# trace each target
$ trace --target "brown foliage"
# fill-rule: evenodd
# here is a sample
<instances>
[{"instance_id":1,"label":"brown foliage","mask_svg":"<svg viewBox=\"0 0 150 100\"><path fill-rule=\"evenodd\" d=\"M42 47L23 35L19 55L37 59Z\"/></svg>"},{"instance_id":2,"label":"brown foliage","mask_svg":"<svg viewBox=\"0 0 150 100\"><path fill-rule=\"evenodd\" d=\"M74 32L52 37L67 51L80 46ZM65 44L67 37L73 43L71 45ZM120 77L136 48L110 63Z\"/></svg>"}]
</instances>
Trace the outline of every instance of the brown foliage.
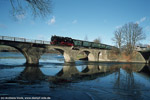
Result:
<instances>
[{"instance_id":1,"label":"brown foliage","mask_svg":"<svg viewBox=\"0 0 150 100\"><path fill-rule=\"evenodd\" d=\"M96 43L101 43L101 41L100 37L97 38L92 41Z\"/></svg>"}]
</instances>

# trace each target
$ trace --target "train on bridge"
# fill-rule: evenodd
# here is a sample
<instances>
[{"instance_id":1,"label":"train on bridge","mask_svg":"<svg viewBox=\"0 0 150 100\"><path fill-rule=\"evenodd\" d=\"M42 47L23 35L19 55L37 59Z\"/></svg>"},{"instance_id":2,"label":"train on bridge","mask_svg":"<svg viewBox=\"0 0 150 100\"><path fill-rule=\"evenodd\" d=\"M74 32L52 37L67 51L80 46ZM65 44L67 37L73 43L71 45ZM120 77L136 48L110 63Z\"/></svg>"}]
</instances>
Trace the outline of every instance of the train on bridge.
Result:
<instances>
[{"instance_id":1,"label":"train on bridge","mask_svg":"<svg viewBox=\"0 0 150 100\"><path fill-rule=\"evenodd\" d=\"M53 45L55 45L67 46L80 47L90 48L101 49L105 49L110 50L114 47L113 46L107 45L105 44L92 42L80 40L69 38L71 37L63 37L54 35L54 36L51 37L51 41L50 44Z\"/></svg>"}]
</instances>

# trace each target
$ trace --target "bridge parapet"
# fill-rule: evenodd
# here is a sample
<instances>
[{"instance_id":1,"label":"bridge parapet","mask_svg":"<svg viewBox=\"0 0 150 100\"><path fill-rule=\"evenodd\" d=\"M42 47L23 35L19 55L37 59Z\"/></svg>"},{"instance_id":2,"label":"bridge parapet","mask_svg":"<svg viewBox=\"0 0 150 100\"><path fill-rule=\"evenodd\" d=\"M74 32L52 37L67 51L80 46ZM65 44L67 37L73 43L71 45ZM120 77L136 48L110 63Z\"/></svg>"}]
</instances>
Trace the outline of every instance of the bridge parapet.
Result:
<instances>
[{"instance_id":1,"label":"bridge parapet","mask_svg":"<svg viewBox=\"0 0 150 100\"><path fill-rule=\"evenodd\" d=\"M138 46L134 48L136 49L135 50L140 52L141 51L150 51L150 47L148 46L142 47Z\"/></svg>"},{"instance_id":2,"label":"bridge parapet","mask_svg":"<svg viewBox=\"0 0 150 100\"><path fill-rule=\"evenodd\" d=\"M22 38L14 37L4 36L0 36L0 40L9 41L21 42L30 43L43 44L50 44L50 41L37 40L29 39Z\"/></svg>"}]
</instances>

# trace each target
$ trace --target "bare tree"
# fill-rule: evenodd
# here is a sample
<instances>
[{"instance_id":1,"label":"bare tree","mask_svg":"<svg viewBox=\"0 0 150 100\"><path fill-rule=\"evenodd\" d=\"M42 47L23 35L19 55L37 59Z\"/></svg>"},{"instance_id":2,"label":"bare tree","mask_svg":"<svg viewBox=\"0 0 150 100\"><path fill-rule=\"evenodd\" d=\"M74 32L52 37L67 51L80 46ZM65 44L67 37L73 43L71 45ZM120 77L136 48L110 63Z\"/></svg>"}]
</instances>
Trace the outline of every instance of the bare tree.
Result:
<instances>
[{"instance_id":1,"label":"bare tree","mask_svg":"<svg viewBox=\"0 0 150 100\"><path fill-rule=\"evenodd\" d=\"M20 15L25 15L27 11L31 13L33 13L31 14L35 17L39 16L41 17L45 17L51 13L51 0L10 0L10 1L12 8L12 14L13 16Z\"/></svg>"},{"instance_id":2,"label":"bare tree","mask_svg":"<svg viewBox=\"0 0 150 100\"><path fill-rule=\"evenodd\" d=\"M114 38L112 39L115 43L118 48L121 49L122 46L124 41L123 40L123 33L121 28L118 28L114 33Z\"/></svg>"},{"instance_id":3,"label":"bare tree","mask_svg":"<svg viewBox=\"0 0 150 100\"><path fill-rule=\"evenodd\" d=\"M97 38L92 41L96 43L101 43L101 41L100 37Z\"/></svg>"},{"instance_id":4,"label":"bare tree","mask_svg":"<svg viewBox=\"0 0 150 100\"><path fill-rule=\"evenodd\" d=\"M146 38L145 35L142 30L142 26L141 28L138 24L132 23L127 23L129 24L124 24L126 25L122 26L122 31L124 35L125 44L127 53L130 53L128 54L132 53L135 47L135 46L137 43L138 42Z\"/></svg>"},{"instance_id":5,"label":"bare tree","mask_svg":"<svg viewBox=\"0 0 150 100\"><path fill-rule=\"evenodd\" d=\"M116 36L113 38L113 39L118 46L119 48L123 48L122 47L126 50L127 54L131 54L132 53L134 49L136 44L140 41L146 38L145 35L142 30L142 27L141 27L137 24L131 22L129 23L124 25L115 31L114 35Z\"/></svg>"}]
</instances>

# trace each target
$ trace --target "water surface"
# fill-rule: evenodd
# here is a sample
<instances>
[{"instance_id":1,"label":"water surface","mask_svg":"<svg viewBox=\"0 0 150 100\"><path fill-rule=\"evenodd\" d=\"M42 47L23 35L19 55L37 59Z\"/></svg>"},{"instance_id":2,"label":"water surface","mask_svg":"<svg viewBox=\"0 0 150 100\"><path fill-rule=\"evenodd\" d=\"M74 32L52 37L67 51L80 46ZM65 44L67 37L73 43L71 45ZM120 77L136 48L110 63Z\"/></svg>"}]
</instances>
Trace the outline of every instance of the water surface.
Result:
<instances>
[{"instance_id":1,"label":"water surface","mask_svg":"<svg viewBox=\"0 0 150 100\"><path fill-rule=\"evenodd\" d=\"M112 63L95 63L84 61L77 61L74 63L64 63L64 59L62 55L52 54L45 54L41 57L40 62L38 66L28 66L24 64L26 60L23 55L19 53L5 52L0 52L0 97L47 97L47 99L56 100L149 100L150 96L150 68L148 65L140 64L134 64Z\"/></svg>"}]
</instances>

